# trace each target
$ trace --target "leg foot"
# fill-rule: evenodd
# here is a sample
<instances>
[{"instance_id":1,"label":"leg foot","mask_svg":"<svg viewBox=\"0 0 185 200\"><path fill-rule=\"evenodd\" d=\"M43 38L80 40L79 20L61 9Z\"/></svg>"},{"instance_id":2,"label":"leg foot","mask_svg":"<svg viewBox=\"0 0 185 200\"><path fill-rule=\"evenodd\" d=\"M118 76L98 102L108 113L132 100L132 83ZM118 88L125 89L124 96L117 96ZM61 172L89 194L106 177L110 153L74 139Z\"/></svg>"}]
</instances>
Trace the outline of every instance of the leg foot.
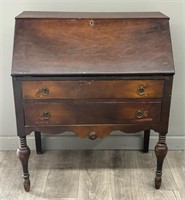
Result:
<instances>
[{"instance_id":1,"label":"leg foot","mask_svg":"<svg viewBox=\"0 0 185 200\"><path fill-rule=\"evenodd\" d=\"M41 137L41 133L39 131L35 131L35 138L36 150L37 154L42 154L42 146Z\"/></svg>"},{"instance_id":2,"label":"leg foot","mask_svg":"<svg viewBox=\"0 0 185 200\"><path fill-rule=\"evenodd\" d=\"M30 180L28 179L24 179L23 184L23 186L26 192L29 192L30 190Z\"/></svg>"},{"instance_id":3,"label":"leg foot","mask_svg":"<svg viewBox=\"0 0 185 200\"><path fill-rule=\"evenodd\" d=\"M165 143L166 137L166 136L159 135L159 140L155 148L155 152L157 159L157 167L155 181L155 188L158 189L160 188L162 180L162 170L163 162L168 150L167 144Z\"/></svg>"},{"instance_id":4,"label":"leg foot","mask_svg":"<svg viewBox=\"0 0 185 200\"><path fill-rule=\"evenodd\" d=\"M150 135L150 130L146 130L144 131L144 135L143 148L143 153L148 153L149 149L149 145Z\"/></svg>"},{"instance_id":5,"label":"leg foot","mask_svg":"<svg viewBox=\"0 0 185 200\"><path fill-rule=\"evenodd\" d=\"M162 178L160 177L155 177L155 188L158 189L160 188L162 182Z\"/></svg>"},{"instance_id":6,"label":"leg foot","mask_svg":"<svg viewBox=\"0 0 185 200\"><path fill-rule=\"evenodd\" d=\"M21 161L23 173L22 176L24 180L23 183L24 188L27 193L30 189L29 171L28 170L28 162L30 155L30 150L28 146L27 145L26 140L26 136L22 137L19 137L19 147L17 151L17 155L20 161Z\"/></svg>"}]
</instances>

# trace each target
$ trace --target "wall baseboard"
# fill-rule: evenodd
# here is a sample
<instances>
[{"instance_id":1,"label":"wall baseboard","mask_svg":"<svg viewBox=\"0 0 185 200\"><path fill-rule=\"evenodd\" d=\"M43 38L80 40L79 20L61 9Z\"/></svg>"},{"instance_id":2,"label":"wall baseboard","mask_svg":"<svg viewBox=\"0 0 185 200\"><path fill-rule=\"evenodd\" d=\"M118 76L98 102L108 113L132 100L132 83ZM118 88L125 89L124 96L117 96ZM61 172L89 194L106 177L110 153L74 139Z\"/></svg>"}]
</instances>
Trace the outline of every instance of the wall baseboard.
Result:
<instances>
[{"instance_id":1,"label":"wall baseboard","mask_svg":"<svg viewBox=\"0 0 185 200\"><path fill-rule=\"evenodd\" d=\"M102 139L97 139L94 141L92 141L88 139L81 139L73 135L62 135L58 136L54 135L56 136L42 136L42 145L44 150L74 150L97 149L115 149L140 150L142 149L143 141L143 136L139 135L110 135L109 137ZM16 150L18 146L18 138L15 136L1 136L0 139L0 150ZM167 138L167 142L169 150L185 150L185 137L183 136L168 136ZM27 138L28 144L31 150L35 150L35 141L34 136L28 136ZM151 136L150 139L150 147L149 145L150 150L153 150L157 142L158 138L158 136Z\"/></svg>"}]
</instances>

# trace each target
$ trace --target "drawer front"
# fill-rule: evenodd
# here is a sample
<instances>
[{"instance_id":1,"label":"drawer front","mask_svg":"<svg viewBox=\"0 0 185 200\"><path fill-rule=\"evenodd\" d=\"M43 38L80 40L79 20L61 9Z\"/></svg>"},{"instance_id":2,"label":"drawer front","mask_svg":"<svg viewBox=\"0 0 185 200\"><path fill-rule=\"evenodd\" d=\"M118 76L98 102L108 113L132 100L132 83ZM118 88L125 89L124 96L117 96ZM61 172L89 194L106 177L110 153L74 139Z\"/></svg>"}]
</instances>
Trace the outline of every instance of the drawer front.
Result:
<instances>
[{"instance_id":1,"label":"drawer front","mask_svg":"<svg viewBox=\"0 0 185 200\"><path fill-rule=\"evenodd\" d=\"M26 99L72 99L103 98L161 98L163 94L163 90L164 82L163 80L97 80L79 81L23 81L22 84L23 98Z\"/></svg>"},{"instance_id":2,"label":"drawer front","mask_svg":"<svg viewBox=\"0 0 185 200\"><path fill-rule=\"evenodd\" d=\"M78 102L42 103L28 103L24 104L25 118L25 126L60 125L65 125L88 124L126 124L131 123L135 124L140 123L160 123L161 103L159 102L142 103L130 102L100 102L76 101Z\"/></svg>"}]
</instances>

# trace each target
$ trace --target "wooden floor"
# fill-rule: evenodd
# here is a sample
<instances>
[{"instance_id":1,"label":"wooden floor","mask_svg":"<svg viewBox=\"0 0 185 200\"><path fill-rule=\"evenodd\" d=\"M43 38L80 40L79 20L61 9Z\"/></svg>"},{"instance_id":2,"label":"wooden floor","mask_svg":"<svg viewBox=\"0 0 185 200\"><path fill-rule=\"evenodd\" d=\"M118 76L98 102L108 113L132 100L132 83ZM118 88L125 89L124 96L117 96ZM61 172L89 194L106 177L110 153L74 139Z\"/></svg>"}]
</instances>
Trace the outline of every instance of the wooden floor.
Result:
<instances>
[{"instance_id":1,"label":"wooden floor","mask_svg":"<svg viewBox=\"0 0 185 200\"><path fill-rule=\"evenodd\" d=\"M110 151L106 150L102 151L95 150L93 151L47 151L41 155L36 155L36 151L32 151L31 157L29 163L31 177L31 191L28 193L24 192L22 185L21 172L21 168L20 163L17 158L14 151L4 151L0 152L0 200L51 200L49 199L56 200L185 200L185 152L181 151L169 151L164 163L163 178L163 183L160 190L156 190L153 183L156 165L155 153L151 151L147 154L137 151Z\"/></svg>"}]
</instances>

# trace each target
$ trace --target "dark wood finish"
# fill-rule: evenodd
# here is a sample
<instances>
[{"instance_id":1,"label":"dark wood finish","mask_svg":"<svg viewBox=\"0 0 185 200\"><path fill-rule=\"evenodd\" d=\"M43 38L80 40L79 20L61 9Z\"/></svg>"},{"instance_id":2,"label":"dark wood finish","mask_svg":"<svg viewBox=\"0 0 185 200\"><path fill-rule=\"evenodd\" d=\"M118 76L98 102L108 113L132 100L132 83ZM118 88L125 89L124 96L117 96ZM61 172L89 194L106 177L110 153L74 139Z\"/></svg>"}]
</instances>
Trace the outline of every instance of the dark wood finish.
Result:
<instances>
[{"instance_id":1,"label":"dark wood finish","mask_svg":"<svg viewBox=\"0 0 185 200\"><path fill-rule=\"evenodd\" d=\"M41 132L37 131L35 131L35 138L36 150L37 154L42 154L42 145L41 136Z\"/></svg>"},{"instance_id":2,"label":"dark wood finish","mask_svg":"<svg viewBox=\"0 0 185 200\"><path fill-rule=\"evenodd\" d=\"M120 124L122 123L127 124L132 123L130 124L139 123L160 123L160 118L161 104L160 102L146 103L138 103L132 102L134 103L116 102L103 102L105 101L97 102L84 102L75 101L77 102L49 103L36 103L38 104L31 103L27 103L24 105L25 117L25 125L30 126L47 125L45 126L54 125L93 124Z\"/></svg>"},{"instance_id":3,"label":"dark wood finish","mask_svg":"<svg viewBox=\"0 0 185 200\"><path fill-rule=\"evenodd\" d=\"M25 134L29 134L34 131L36 130L42 132L46 134L59 134L64 132L67 131L73 132L78 136L82 138L84 138L88 137L89 132L96 132L99 138L103 138L111 134L111 132L119 130L123 132L124 133L134 133L139 132L145 130L151 129L157 131L155 132L159 132L160 130L161 125L160 124L138 123L136 124L89 124L69 125L62 125L56 126L58 125L50 126L45 126L47 125L41 126L27 126L25 132Z\"/></svg>"},{"instance_id":4,"label":"dark wood finish","mask_svg":"<svg viewBox=\"0 0 185 200\"><path fill-rule=\"evenodd\" d=\"M30 150L28 146L27 147L26 136L23 137L19 137L19 147L17 151L17 155L21 162L23 171L23 175L22 176L24 180L23 185L26 192L29 192L30 190L30 183L28 167L28 162L30 155Z\"/></svg>"},{"instance_id":5,"label":"dark wood finish","mask_svg":"<svg viewBox=\"0 0 185 200\"><path fill-rule=\"evenodd\" d=\"M15 106L16 110L15 108L16 115L17 131L17 135L20 136L25 136L25 132L24 117L24 111L22 101L22 91L21 82L20 80L16 80L16 77L13 77L13 81L14 97Z\"/></svg>"},{"instance_id":6,"label":"dark wood finish","mask_svg":"<svg viewBox=\"0 0 185 200\"><path fill-rule=\"evenodd\" d=\"M161 98L163 95L164 80L95 80L91 80L67 81L22 81L23 98L26 99L67 99L92 98L90 99L99 98L118 98L116 99L125 98Z\"/></svg>"},{"instance_id":7,"label":"dark wood finish","mask_svg":"<svg viewBox=\"0 0 185 200\"><path fill-rule=\"evenodd\" d=\"M18 154L22 163L25 176L25 188L28 192L29 182L27 164L29 156L29 149L25 143L25 137L32 132L35 132L37 154L42 152L40 131L47 134L58 134L67 131L72 131L81 138L87 137L92 140L106 137L113 131L118 130L128 133L133 133L144 130L144 138L143 151L148 153L150 130L154 130L160 134L158 143L155 149L157 160L157 169L155 183L156 188L160 188L162 172L162 164L167 151L165 139L168 129L171 95L174 69L168 17L160 13L78 13L24 12L16 18L12 71L18 136L23 139L24 145L18 149Z\"/></svg>"},{"instance_id":8,"label":"dark wood finish","mask_svg":"<svg viewBox=\"0 0 185 200\"><path fill-rule=\"evenodd\" d=\"M144 153L148 153L149 149L149 145L150 135L150 130L145 130L144 133L143 147L143 151Z\"/></svg>"},{"instance_id":9,"label":"dark wood finish","mask_svg":"<svg viewBox=\"0 0 185 200\"><path fill-rule=\"evenodd\" d=\"M168 131L169 116L170 112L171 99L172 93L173 76L168 76L165 81L165 85L164 88L165 92L163 96L163 101L161 116L161 130L159 131L162 135L166 135Z\"/></svg>"},{"instance_id":10,"label":"dark wood finish","mask_svg":"<svg viewBox=\"0 0 185 200\"><path fill-rule=\"evenodd\" d=\"M134 19L122 18L118 18L110 20L110 17L99 19L94 18L92 13L92 18L88 19L80 18L71 19L66 18L58 19L48 19L33 18L35 19L18 18L16 20L12 75L17 75L65 75L110 74L122 74L126 75L131 74L174 74L173 61L168 19L154 18L142 18L134 16ZM92 20L94 25L90 24Z\"/></svg>"},{"instance_id":11,"label":"dark wood finish","mask_svg":"<svg viewBox=\"0 0 185 200\"><path fill-rule=\"evenodd\" d=\"M155 152L157 159L157 167L155 181L155 188L158 189L160 188L162 180L161 175L162 177L162 170L163 162L168 150L167 144L165 143L166 139L166 136L159 135L159 140L155 148Z\"/></svg>"}]
</instances>

